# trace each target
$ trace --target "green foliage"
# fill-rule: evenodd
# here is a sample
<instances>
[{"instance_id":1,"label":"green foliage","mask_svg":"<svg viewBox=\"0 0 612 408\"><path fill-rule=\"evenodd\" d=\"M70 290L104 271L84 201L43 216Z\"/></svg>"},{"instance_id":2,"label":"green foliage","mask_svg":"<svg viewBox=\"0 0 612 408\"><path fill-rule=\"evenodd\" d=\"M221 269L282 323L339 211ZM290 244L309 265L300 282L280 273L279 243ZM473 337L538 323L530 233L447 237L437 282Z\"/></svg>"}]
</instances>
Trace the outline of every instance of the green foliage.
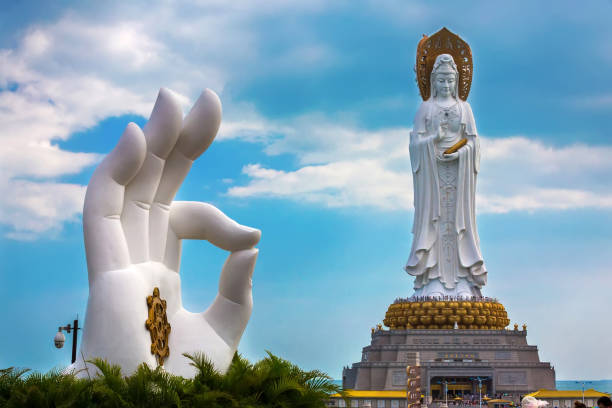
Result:
<instances>
[{"instance_id":1,"label":"green foliage","mask_svg":"<svg viewBox=\"0 0 612 408\"><path fill-rule=\"evenodd\" d=\"M160 367L153 369L143 363L131 376L123 376L120 367L99 359L90 361L99 371L89 379L81 379L72 374L63 374L56 370L43 374L12 368L0 370L0 407L30 407L34 408L87 407L122 408L160 407L185 408L224 408L228 407L263 408L295 408L324 407L330 394L340 392L340 388L332 382L330 377L318 370L304 371L288 361L267 352L269 356L254 364L236 353L226 374L219 373L204 354L185 354L198 374L191 380L169 374Z\"/></svg>"}]
</instances>

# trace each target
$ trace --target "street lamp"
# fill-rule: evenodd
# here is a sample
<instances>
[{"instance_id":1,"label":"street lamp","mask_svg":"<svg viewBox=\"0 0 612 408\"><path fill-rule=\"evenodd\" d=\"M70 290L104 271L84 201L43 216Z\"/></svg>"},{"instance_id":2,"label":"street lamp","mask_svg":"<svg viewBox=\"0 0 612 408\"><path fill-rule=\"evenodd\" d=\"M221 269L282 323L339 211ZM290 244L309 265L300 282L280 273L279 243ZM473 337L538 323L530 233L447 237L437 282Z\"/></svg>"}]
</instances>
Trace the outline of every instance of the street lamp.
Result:
<instances>
[{"instance_id":1,"label":"street lamp","mask_svg":"<svg viewBox=\"0 0 612 408\"><path fill-rule=\"evenodd\" d=\"M481 394L482 386L482 380L486 379L487 378L476 377L474 378L469 378L474 381L478 381L479 385L479 407L482 408L482 392Z\"/></svg>"},{"instance_id":2,"label":"street lamp","mask_svg":"<svg viewBox=\"0 0 612 408\"><path fill-rule=\"evenodd\" d=\"M445 397L445 407L448 407L448 385L449 383L453 384L457 383L454 381L450 382L447 380L442 380L437 382L438 383L442 385L442 384L444 385Z\"/></svg>"},{"instance_id":3,"label":"street lamp","mask_svg":"<svg viewBox=\"0 0 612 408\"><path fill-rule=\"evenodd\" d=\"M448 381L446 380L444 380L440 383L444 385L445 401L445 407L448 407Z\"/></svg>"},{"instance_id":4,"label":"street lamp","mask_svg":"<svg viewBox=\"0 0 612 408\"><path fill-rule=\"evenodd\" d=\"M593 382L591 381L574 381L574 383L578 384L582 384L582 402L584 405L585 401L585 394L584 396L585 388L585 384L590 384Z\"/></svg>"},{"instance_id":5,"label":"street lamp","mask_svg":"<svg viewBox=\"0 0 612 408\"><path fill-rule=\"evenodd\" d=\"M72 354L72 363L76 362L77 344L77 332L81 329L78 324L78 316L73 322L72 326L69 324L65 326L60 326L54 338L55 347L59 349L62 348L65 342L65 336L62 332L62 330L69 334L73 331Z\"/></svg>"}]
</instances>

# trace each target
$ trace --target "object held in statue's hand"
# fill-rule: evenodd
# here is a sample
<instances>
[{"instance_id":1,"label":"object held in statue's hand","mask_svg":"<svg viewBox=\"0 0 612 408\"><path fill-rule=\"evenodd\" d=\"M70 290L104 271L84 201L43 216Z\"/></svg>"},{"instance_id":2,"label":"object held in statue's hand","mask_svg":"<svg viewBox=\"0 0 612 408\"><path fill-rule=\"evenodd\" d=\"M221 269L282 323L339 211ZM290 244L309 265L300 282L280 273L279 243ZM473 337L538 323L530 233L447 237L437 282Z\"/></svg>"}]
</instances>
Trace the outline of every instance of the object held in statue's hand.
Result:
<instances>
[{"instance_id":1,"label":"object held in statue's hand","mask_svg":"<svg viewBox=\"0 0 612 408\"><path fill-rule=\"evenodd\" d=\"M456 152L467 143L467 139L465 138L463 138L460 140L452 146L445 150L443 154L448 155Z\"/></svg>"}]
</instances>

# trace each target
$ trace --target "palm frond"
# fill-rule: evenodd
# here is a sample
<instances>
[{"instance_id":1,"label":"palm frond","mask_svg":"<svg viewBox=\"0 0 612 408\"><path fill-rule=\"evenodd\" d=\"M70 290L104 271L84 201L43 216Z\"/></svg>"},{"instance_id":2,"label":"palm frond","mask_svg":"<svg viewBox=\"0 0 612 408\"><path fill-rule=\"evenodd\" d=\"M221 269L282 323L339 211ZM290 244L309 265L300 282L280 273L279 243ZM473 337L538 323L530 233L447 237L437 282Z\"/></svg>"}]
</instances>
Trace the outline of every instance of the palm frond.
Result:
<instances>
[{"instance_id":1,"label":"palm frond","mask_svg":"<svg viewBox=\"0 0 612 408\"><path fill-rule=\"evenodd\" d=\"M226 408L234 407L247 408L299 408L324 407L331 393L339 392L344 395L338 386L334 384L329 376L318 370L305 371L286 360L267 351L267 356L254 364L236 353L226 374L221 374L204 353L184 354L196 370L196 375L192 380L170 374L161 367L152 368L145 364L140 365L130 376L123 376L120 367L99 359L89 360L98 370L98 376L79 380L74 373L64 374L56 369L43 374L21 369L9 368L0 370L0 407L82 407L143 408L148 406L175 408L187 407Z\"/></svg>"},{"instance_id":2,"label":"palm frond","mask_svg":"<svg viewBox=\"0 0 612 408\"><path fill-rule=\"evenodd\" d=\"M182 355L191 360L190 365L197 369L197 373L194 380L207 387L213 389L219 389L223 381L223 376L215 367L211 360L202 352L192 354L186 353Z\"/></svg>"}]
</instances>

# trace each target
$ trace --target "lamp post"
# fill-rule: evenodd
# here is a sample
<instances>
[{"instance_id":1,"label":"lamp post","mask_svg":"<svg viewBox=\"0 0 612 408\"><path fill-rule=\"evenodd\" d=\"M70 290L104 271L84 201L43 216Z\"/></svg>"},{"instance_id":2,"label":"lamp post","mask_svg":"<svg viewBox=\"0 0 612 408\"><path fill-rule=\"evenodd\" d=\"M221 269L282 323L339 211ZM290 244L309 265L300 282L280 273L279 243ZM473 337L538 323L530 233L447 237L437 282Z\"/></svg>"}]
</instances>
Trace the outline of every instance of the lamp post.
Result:
<instances>
[{"instance_id":1,"label":"lamp post","mask_svg":"<svg viewBox=\"0 0 612 408\"><path fill-rule=\"evenodd\" d=\"M72 326L69 324L65 326L60 326L54 338L55 347L59 349L63 347L65 340L65 336L62 332L63 329L66 333L70 334L72 330L73 335L72 348L72 358L71 362L73 363L76 361L77 347L77 338L78 330L82 329L78 326L78 318L74 320Z\"/></svg>"},{"instance_id":2,"label":"lamp post","mask_svg":"<svg viewBox=\"0 0 612 408\"><path fill-rule=\"evenodd\" d=\"M448 408L448 384L451 383L453 384L457 382L454 381L450 382L447 380L442 380L437 382L438 383L442 385L442 384L444 385L445 401L445 407Z\"/></svg>"},{"instance_id":3,"label":"lamp post","mask_svg":"<svg viewBox=\"0 0 612 408\"><path fill-rule=\"evenodd\" d=\"M445 406L448 407L448 381L445 380L444 382L445 388Z\"/></svg>"},{"instance_id":4,"label":"lamp post","mask_svg":"<svg viewBox=\"0 0 612 408\"><path fill-rule=\"evenodd\" d=\"M475 378L471 378L471 380L473 380L478 381L479 387L479 408L482 408L482 391L481 393L482 387L482 380L486 378L476 377Z\"/></svg>"},{"instance_id":5,"label":"lamp post","mask_svg":"<svg viewBox=\"0 0 612 408\"><path fill-rule=\"evenodd\" d=\"M582 384L582 402L584 405L585 401L585 394L584 396L585 388L585 384L590 384L593 382L591 381L573 381L578 384Z\"/></svg>"}]
</instances>

